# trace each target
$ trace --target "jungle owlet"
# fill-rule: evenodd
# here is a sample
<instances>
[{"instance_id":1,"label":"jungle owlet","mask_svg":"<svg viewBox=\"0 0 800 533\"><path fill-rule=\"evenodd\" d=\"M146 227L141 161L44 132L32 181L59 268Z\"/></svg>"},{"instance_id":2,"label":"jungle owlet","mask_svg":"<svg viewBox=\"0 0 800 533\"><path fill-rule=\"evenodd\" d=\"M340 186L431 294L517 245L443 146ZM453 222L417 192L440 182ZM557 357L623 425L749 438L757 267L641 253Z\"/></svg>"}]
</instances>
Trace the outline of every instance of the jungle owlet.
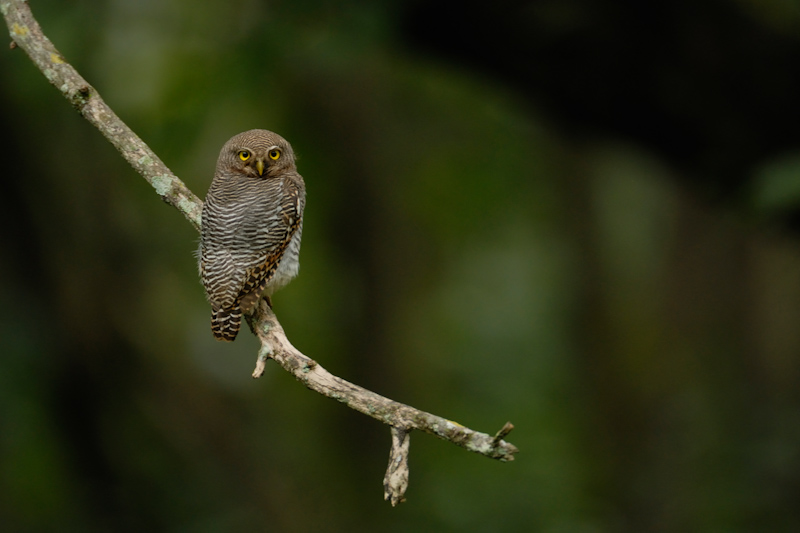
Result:
<instances>
[{"instance_id":1,"label":"jungle owlet","mask_svg":"<svg viewBox=\"0 0 800 533\"><path fill-rule=\"evenodd\" d=\"M216 339L234 341L239 330L242 314L250 312L263 294L269 298L273 291L287 284L298 273L305 193L304 181L296 170L294 154L289 142L271 131L256 129L237 134L223 146L217 162L216 171L203 207L199 268L203 284L212 309L211 328Z\"/></svg>"}]
</instances>

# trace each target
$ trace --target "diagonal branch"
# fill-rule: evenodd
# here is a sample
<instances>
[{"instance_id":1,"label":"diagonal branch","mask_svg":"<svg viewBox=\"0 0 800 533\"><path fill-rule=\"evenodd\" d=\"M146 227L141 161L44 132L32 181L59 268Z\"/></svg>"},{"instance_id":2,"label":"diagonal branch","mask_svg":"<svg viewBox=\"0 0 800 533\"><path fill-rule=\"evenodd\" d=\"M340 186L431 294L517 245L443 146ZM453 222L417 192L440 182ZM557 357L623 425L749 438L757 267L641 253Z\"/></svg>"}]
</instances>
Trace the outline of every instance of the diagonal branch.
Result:
<instances>
[{"instance_id":1,"label":"diagonal branch","mask_svg":"<svg viewBox=\"0 0 800 533\"><path fill-rule=\"evenodd\" d=\"M315 361L301 353L290 343L270 306L262 299L252 315L247 316L249 325L261 342L262 346L253 376L257 378L263 373L266 359L273 359L310 389L341 402L349 407L384 423L408 431L415 429L423 431L454 443L474 452L503 461L510 461L517 450L513 445L487 434L476 432L457 423L386 398L331 374Z\"/></svg>"},{"instance_id":2,"label":"diagonal branch","mask_svg":"<svg viewBox=\"0 0 800 533\"><path fill-rule=\"evenodd\" d=\"M262 376L267 359L273 359L310 389L338 401L391 427L392 443L389 463L384 481L385 498L395 505L403 500L408 483L408 456L411 430L421 430L480 454L503 461L511 461L518 448L502 439L514 428L509 422L494 436L474 431L454 422L386 398L331 374L316 362L293 347L269 305L262 299L247 320L251 329L262 343L253 377ZM0 10L5 18L12 39L11 48L22 48L48 80L70 101L74 108L102 133L122 155L151 185L163 200L177 209L199 230L201 222L202 201L188 189L182 181L174 175L158 157L105 103L95 89L68 63L44 34L24 0L0 0Z\"/></svg>"},{"instance_id":3,"label":"diagonal branch","mask_svg":"<svg viewBox=\"0 0 800 533\"><path fill-rule=\"evenodd\" d=\"M42 31L38 23L34 18L27 3L21 0L0 0L0 10L5 18L12 40L11 48L22 48L51 84L59 90L78 112L100 131L131 165L138 172L150 183L162 199L182 212L199 232L200 226L202 202L113 111L102 99L98 93L64 58Z\"/></svg>"}]
</instances>

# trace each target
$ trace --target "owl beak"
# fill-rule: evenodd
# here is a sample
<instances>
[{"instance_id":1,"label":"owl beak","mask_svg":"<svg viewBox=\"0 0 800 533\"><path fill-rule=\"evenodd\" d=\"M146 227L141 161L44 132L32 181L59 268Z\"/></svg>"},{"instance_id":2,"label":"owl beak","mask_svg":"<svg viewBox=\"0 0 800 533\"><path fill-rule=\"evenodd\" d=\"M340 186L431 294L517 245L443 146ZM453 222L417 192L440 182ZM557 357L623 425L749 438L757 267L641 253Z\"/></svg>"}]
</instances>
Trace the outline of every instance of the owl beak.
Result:
<instances>
[{"instance_id":1,"label":"owl beak","mask_svg":"<svg viewBox=\"0 0 800 533\"><path fill-rule=\"evenodd\" d=\"M256 163L256 167L258 172L260 176L262 176L264 171L265 166L263 160L259 159Z\"/></svg>"}]
</instances>

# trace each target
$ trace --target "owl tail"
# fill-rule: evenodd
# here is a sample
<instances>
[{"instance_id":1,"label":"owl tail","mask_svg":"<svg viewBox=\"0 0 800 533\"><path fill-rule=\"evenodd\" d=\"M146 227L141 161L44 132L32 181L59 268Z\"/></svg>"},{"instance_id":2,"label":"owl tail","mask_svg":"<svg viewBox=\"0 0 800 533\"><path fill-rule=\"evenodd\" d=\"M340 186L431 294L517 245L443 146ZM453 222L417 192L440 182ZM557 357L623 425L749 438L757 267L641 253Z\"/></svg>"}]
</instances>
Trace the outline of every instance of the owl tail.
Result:
<instances>
[{"instance_id":1,"label":"owl tail","mask_svg":"<svg viewBox=\"0 0 800 533\"><path fill-rule=\"evenodd\" d=\"M234 309L220 309L212 311L211 322L212 333L216 339L230 342L234 341L240 328L242 312L240 308Z\"/></svg>"}]
</instances>

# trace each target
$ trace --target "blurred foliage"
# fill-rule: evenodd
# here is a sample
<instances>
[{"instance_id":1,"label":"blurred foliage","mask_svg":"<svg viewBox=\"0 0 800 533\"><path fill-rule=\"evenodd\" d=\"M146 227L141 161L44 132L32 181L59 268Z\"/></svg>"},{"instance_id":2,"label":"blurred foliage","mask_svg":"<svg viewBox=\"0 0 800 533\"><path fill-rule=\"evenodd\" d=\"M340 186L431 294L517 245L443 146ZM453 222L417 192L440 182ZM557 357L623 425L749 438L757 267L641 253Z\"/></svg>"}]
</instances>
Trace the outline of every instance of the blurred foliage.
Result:
<instances>
[{"instance_id":1,"label":"blurred foliage","mask_svg":"<svg viewBox=\"0 0 800 533\"><path fill-rule=\"evenodd\" d=\"M584 0L482 3L169 0L34 1L31 6L46 34L121 116L198 195L205 194L221 144L237 132L257 127L275 130L293 142L309 190L300 277L273 299L291 341L331 371L385 395L491 433L509 419L518 427L508 438L522 450L512 464L500 464L414 433L408 502L393 510L382 498L381 483L390 441L388 428L305 389L274 365L260 381L250 379L257 343L246 333L233 345L214 343L193 254L198 237L53 89L20 50L0 52L0 120L6 132L0 275L0 527L4 531L546 531L796 531L800 526L800 327L800 252L795 231L800 198L797 84L792 71L800 58L800 16L795 1L686 0L655 6L642 2Z\"/></svg>"}]
</instances>

